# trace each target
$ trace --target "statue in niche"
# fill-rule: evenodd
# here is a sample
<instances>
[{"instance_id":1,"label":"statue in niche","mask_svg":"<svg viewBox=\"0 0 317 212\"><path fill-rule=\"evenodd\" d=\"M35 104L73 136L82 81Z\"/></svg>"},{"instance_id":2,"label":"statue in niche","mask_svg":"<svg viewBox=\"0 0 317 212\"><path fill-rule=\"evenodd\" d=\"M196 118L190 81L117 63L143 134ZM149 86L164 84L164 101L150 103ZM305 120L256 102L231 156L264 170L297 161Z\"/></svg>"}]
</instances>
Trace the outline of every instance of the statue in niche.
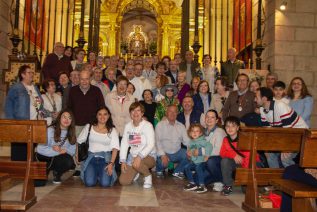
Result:
<instances>
[{"instance_id":1,"label":"statue in niche","mask_svg":"<svg viewBox=\"0 0 317 212\"><path fill-rule=\"evenodd\" d=\"M148 39L146 35L142 30L142 26L140 25L133 25L133 32L130 33L128 37L129 47L130 53L132 53L135 55L141 55L145 53L146 51L146 50Z\"/></svg>"}]
</instances>

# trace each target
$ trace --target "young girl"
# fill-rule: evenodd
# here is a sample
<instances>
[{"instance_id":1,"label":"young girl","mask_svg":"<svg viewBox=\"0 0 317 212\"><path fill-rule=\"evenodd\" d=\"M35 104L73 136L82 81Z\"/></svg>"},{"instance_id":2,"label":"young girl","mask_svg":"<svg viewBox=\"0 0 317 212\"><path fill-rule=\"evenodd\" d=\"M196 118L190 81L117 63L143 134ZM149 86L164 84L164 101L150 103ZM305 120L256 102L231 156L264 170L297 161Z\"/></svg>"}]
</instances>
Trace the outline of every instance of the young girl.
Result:
<instances>
[{"instance_id":1,"label":"young girl","mask_svg":"<svg viewBox=\"0 0 317 212\"><path fill-rule=\"evenodd\" d=\"M184 188L184 190L189 191L195 191L198 193L202 193L207 192L207 189L204 182L204 169L205 163L203 163L209 159L207 158L211 155L212 149L212 145L208 142L206 140L204 136L204 131L203 127L199 124L191 124L188 130L188 134L191 139L190 143L188 147L187 154L191 161L190 163L185 166L185 172L189 182ZM192 171L196 171L198 181L198 185L196 185L192 172ZM194 156L196 151L203 153L201 154L203 155Z\"/></svg>"},{"instance_id":2,"label":"young girl","mask_svg":"<svg viewBox=\"0 0 317 212\"><path fill-rule=\"evenodd\" d=\"M222 157L221 166L222 175L223 179L224 186L221 194L226 196L232 194L232 186L234 181L233 174L237 166L248 167L249 159L249 152L243 151L239 151L237 148L238 139L239 139L238 133L240 125L239 117L230 116L226 118L224 125L227 136L224 138L220 152L220 156Z\"/></svg>"},{"instance_id":3,"label":"young girl","mask_svg":"<svg viewBox=\"0 0 317 212\"><path fill-rule=\"evenodd\" d=\"M72 114L70 110L62 110L57 117L55 122L47 128L47 136L48 140L46 145L41 144L37 146L37 151L36 158L40 161L47 162L47 171L53 170L53 181L54 184L60 184L62 174L71 169L75 167L73 157L75 153L76 147L75 142L76 144L75 130L74 119Z\"/></svg>"}]
</instances>

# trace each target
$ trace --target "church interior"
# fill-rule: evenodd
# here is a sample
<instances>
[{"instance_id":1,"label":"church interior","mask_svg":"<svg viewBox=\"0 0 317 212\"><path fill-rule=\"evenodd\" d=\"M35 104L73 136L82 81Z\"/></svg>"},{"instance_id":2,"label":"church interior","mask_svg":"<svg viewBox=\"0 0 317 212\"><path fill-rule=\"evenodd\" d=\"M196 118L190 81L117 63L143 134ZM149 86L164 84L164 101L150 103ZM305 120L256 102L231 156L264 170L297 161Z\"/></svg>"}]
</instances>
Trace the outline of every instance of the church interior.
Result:
<instances>
[{"instance_id":1,"label":"church interior","mask_svg":"<svg viewBox=\"0 0 317 212\"><path fill-rule=\"evenodd\" d=\"M317 0L311 0L8 0L0 0L0 118L5 119L5 101L10 87L18 80L18 70L21 65L30 65L35 72L34 83L40 84L43 80L42 68L46 57L53 52L56 43L60 42L67 46L83 49L87 52L95 52L96 56L104 58L114 56L129 60L141 60L155 56L172 58L179 53L184 60L187 51L193 52L195 62L202 66L204 55L208 54L211 58L211 65L220 70L228 58L229 49L234 48L238 59L244 62L245 70L254 73L272 73L278 75L278 80L284 81L288 85L294 77L301 77L312 95L314 103L310 117L310 129L304 132L271 130L270 133L247 131L243 138L250 140L250 144L245 144L249 151L254 150L252 157L253 164L244 172L236 173L236 183L233 195L223 196L216 192L210 192L199 194L183 191L184 181L170 177L164 179L153 177L153 189L143 189L141 179L137 180L130 186L121 186L118 182L111 188L92 187L87 189L80 178L74 178L70 170L62 176L62 184L57 185L49 181L45 187L33 187L32 193L37 197L27 211L151 211L246 211L280 211L276 208L264 209L266 201L258 201L261 192L268 196L264 182L270 182L270 176L281 176L282 171L269 173L258 171L255 164L257 151L273 150L260 142L256 147L258 135L265 135L268 140L285 136L282 140L294 140L295 144L287 147L277 146L283 151L309 152L302 141L316 142L311 147L317 149L316 141L317 115L316 93L317 87ZM11 211L10 207L3 209L1 205L11 201L16 203L25 198L32 194L24 194L33 182L23 179L12 179L2 175L4 167L0 169L0 211ZM10 158L10 143L4 141L9 138L0 125L0 161ZM317 190L304 187L309 195L305 197L298 195L308 205L317 198ZM314 161L306 167L316 169L317 162L311 151L305 159ZM47 179L52 180L54 174L50 173ZM285 190L287 184L278 187ZM304 159L300 159L300 163L306 163ZM292 211L303 211L298 208Z\"/></svg>"}]
</instances>

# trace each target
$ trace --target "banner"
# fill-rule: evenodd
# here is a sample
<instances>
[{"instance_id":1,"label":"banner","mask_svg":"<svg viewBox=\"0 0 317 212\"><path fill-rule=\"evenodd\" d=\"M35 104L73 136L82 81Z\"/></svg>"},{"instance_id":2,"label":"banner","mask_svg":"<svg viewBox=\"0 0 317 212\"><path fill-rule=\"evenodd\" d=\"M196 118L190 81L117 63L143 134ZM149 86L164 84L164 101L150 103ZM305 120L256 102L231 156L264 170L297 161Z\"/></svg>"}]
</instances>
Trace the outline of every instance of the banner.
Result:
<instances>
[{"instance_id":1,"label":"banner","mask_svg":"<svg viewBox=\"0 0 317 212\"><path fill-rule=\"evenodd\" d=\"M238 53L245 49L248 46L252 43L252 36L251 38L252 32L252 1L250 0L235 0L234 3L234 9L233 30L233 47L236 48L237 52Z\"/></svg>"},{"instance_id":2,"label":"banner","mask_svg":"<svg viewBox=\"0 0 317 212\"><path fill-rule=\"evenodd\" d=\"M44 51L45 37L45 8L43 9L44 6L43 1L45 0L26 0L25 4L26 10L25 31L24 36L30 40L30 42L37 46L38 48L42 48ZM41 42L43 39L42 45L41 47ZM43 38L42 36L43 33Z\"/></svg>"}]
</instances>

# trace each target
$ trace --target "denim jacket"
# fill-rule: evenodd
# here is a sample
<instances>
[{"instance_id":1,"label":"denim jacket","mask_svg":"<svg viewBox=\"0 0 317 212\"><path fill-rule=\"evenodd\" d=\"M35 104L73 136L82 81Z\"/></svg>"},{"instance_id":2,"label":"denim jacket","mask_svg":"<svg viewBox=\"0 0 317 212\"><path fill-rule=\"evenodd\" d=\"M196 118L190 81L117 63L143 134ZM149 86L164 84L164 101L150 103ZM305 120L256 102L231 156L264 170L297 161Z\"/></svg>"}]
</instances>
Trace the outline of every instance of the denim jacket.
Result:
<instances>
[{"instance_id":1,"label":"denim jacket","mask_svg":"<svg viewBox=\"0 0 317 212\"><path fill-rule=\"evenodd\" d=\"M22 83L23 82L19 82L15 84L10 88L6 98L5 107L5 117L8 119L16 119L21 120L26 119L30 119L30 98L28 93L25 87ZM35 85L35 89L38 95L42 102L43 102L40 92L36 86ZM44 117L47 116L46 112L43 107L43 103L40 108L41 109L39 110L44 112Z\"/></svg>"}]
</instances>

